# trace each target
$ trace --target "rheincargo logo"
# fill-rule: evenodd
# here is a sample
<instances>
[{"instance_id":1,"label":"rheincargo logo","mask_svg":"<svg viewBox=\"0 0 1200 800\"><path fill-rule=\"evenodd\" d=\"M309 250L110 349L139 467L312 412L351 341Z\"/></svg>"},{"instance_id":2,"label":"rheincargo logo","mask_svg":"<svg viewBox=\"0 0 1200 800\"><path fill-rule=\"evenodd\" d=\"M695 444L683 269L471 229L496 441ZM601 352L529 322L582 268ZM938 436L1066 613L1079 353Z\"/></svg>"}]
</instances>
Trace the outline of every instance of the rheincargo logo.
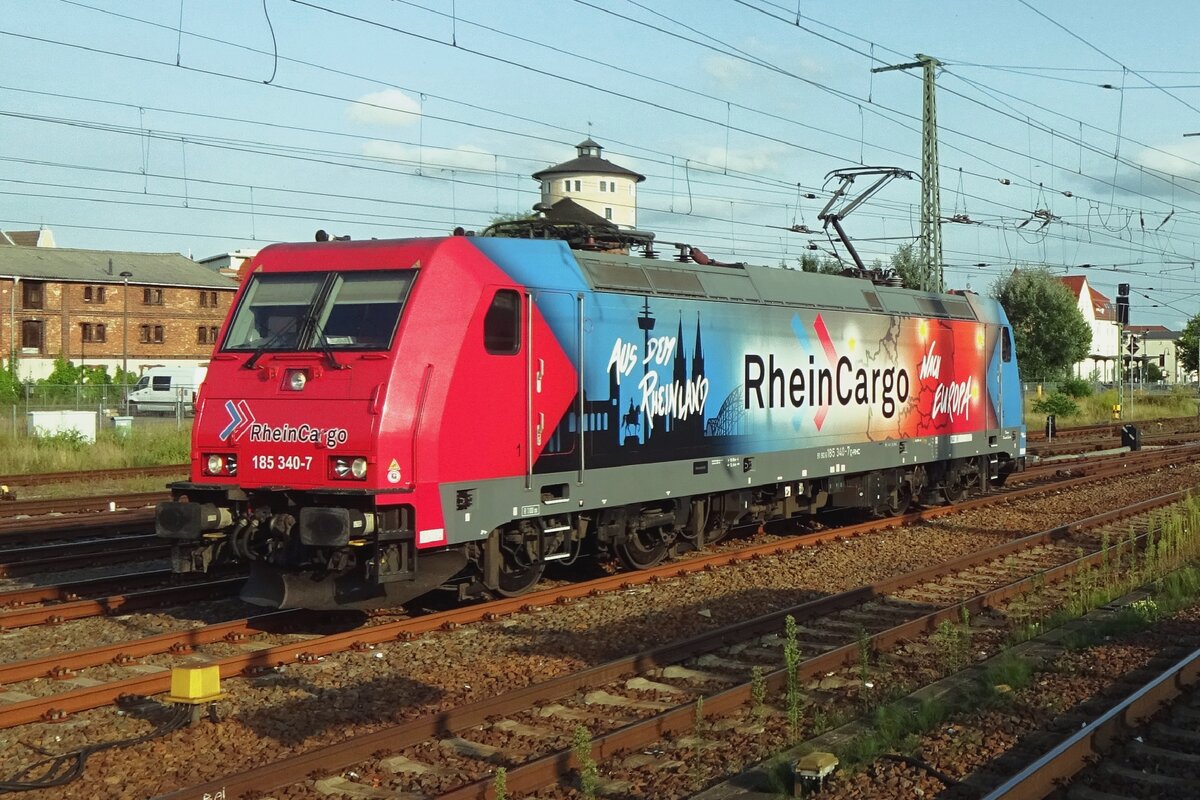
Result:
<instances>
[{"instance_id":1,"label":"rheincargo logo","mask_svg":"<svg viewBox=\"0 0 1200 800\"><path fill-rule=\"evenodd\" d=\"M769 354L766 360L756 354L746 354L744 358L744 408L798 408L803 406L858 405L878 405L885 419L895 415L897 403L904 404L910 396L910 378L906 369L893 367L872 369L856 368L848 356L840 356L833 367L815 368L815 356L809 355L807 370L797 367L788 370L776 365L775 354Z\"/></svg>"},{"instance_id":2,"label":"rheincargo logo","mask_svg":"<svg viewBox=\"0 0 1200 800\"><path fill-rule=\"evenodd\" d=\"M324 429L304 423L297 426L288 425L274 426L262 423L254 423L249 430L250 442L284 443L311 442L331 449L339 445L345 444L348 439L348 431L343 428L330 428Z\"/></svg>"}]
</instances>

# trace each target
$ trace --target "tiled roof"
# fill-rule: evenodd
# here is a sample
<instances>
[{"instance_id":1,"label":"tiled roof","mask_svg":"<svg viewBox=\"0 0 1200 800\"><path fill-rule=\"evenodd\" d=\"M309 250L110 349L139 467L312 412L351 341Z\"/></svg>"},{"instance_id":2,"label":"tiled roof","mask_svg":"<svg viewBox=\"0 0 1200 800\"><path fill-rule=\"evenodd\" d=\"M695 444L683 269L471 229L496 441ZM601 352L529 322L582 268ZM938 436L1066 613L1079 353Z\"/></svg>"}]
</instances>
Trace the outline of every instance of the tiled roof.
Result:
<instances>
[{"instance_id":1,"label":"tiled roof","mask_svg":"<svg viewBox=\"0 0 1200 800\"><path fill-rule=\"evenodd\" d=\"M1089 287L1090 295L1096 320L1115 320L1115 315L1111 300L1104 295L1093 288Z\"/></svg>"},{"instance_id":2,"label":"tiled roof","mask_svg":"<svg viewBox=\"0 0 1200 800\"><path fill-rule=\"evenodd\" d=\"M8 231L0 232L0 246L5 245L11 245L27 247L37 247L42 231L35 230L33 231Z\"/></svg>"},{"instance_id":3,"label":"tiled roof","mask_svg":"<svg viewBox=\"0 0 1200 800\"><path fill-rule=\"evenodd\" d=\"M0 248L0 277L16 277L52 281L101 284L121 284L124 280L119 273L126 271L132 273L127 282L136 285L177 286L234 290L238 284L177 253L149 253L12 246Z\"/></svg>"},{"instance_id":4,"label":"tiled roof","mask_svg":"<svg viewBox=\"0 0 1200 800\"><path fill-rule=\"evenodd\" d=\"M1086 284L1086 276L1067 275L1057 278L1070 289L1076 298L1080 296L1084 285Z\"/></svg>"}]
</instances>

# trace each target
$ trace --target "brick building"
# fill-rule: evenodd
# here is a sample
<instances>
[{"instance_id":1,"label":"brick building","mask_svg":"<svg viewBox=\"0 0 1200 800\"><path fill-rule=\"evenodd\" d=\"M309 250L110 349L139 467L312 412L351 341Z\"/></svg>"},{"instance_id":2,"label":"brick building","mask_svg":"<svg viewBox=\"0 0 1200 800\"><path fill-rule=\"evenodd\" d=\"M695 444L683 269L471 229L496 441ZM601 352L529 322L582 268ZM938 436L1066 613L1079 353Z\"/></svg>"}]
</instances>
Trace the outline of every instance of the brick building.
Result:
<instances>
[{"instance_id":1,"label":"brick building","mask_svg":"<svg viewBox=\"0 0 1200 800\"><path fill-rule=\"evenodd\" d=\"M44 378L53 369L54 358L62 356L77 365L106 365L112 375L124 362L134 374L154 365L199 365L207 362L238 284L181 255L69 249L13 244L14 235L0 237L0 358L16 360L19 377L24 380Z\"/></svg>"}]
</instances>

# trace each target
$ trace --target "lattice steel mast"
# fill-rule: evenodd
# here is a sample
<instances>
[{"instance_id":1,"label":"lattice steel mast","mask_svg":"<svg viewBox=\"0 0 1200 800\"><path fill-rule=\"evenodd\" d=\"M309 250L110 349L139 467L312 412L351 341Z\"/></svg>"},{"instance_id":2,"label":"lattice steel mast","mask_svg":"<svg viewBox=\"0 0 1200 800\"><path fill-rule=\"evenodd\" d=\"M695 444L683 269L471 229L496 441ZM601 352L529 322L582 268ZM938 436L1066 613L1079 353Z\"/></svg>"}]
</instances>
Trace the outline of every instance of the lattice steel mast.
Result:
<instances>
[{"instance_id":1,"label":"lattice steel mast","mask_svg":"<svg viewBox=\"0 0 1200 800\"><path fill-rule=\"evenodd\" d=\"M922 270L921 289L939 292L943 290L943 262L942 257L936 109L935 71L942 63L935 58L921 54L916 54L917 61L903 64L874 68L871 72L881 72L922 67L923 71L922 193L921 202L921 231L919 256Z\"/></svg>"}]
</instances>

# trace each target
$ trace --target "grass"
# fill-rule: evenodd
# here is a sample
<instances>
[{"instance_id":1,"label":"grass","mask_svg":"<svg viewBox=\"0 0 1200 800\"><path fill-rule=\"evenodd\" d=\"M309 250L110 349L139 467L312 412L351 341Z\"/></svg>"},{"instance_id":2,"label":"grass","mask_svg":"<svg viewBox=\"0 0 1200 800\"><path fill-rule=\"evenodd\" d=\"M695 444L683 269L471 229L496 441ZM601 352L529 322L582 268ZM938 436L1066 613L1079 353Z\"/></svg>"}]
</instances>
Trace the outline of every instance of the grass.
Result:
<instances>
[{"instance_id":1,"label":"grass","mask_svg":"<svg viewBox=\"0 0 1200 800\"><path fill-rule=\"evenodd\" d=\"M1192 416L1197 415L1197 397L1195 391L1189 388L1177 388L1167 393L1151 393L1135 391L1131 402L1127 393L1122 404L1121 421L1125 422L1173 417ZM1118 402L1116 389L1108 389L1078 400L1079 413L1056 418L1059 427L1094 424L1112 421L1112 406ZM1036 391L1025 395L1024 409L1026 423L1032 428L1039 428L1046 416L1032 411L1031 405L1037 398Z\"/></svg>"},{"instance_id":2,"label":"grass","mask_svg":"<svg viewBox=\"0 0 1200 800\"><path fill-rule=\"evenodd\" d=\"M88 443L72 436L29 437L24 435L0 434L0 474L11 475L15 474L108 469L116 468L186 463L190 454L190 428L179 430L169 426L134 427L125 438L110 429L98 431L96 443Z\"/></svg>"}]
</instances>

